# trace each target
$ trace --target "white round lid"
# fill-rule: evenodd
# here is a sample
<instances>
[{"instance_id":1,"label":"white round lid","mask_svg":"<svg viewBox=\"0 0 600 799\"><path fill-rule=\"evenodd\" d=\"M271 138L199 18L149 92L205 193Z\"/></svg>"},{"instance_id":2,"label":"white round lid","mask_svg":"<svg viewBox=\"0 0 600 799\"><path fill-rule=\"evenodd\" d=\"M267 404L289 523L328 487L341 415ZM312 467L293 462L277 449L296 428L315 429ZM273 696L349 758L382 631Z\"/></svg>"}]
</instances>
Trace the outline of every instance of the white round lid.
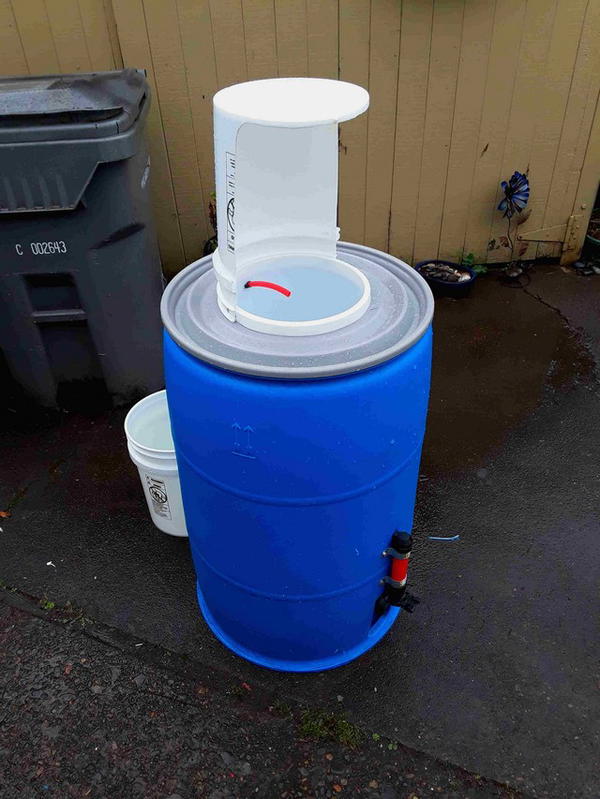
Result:
<instances>
[{"instance_id":1,"label":"white round lid","mask_svg":"<svg viewBox=\"0 0 600 799\"><path fill-rule=\"evenodd\" d=\"M369 93L363 88L354 84L337 80L317 78L277 78L240 83L221 90L214 96L214 109L234 117L259 124L292 127L307 127L324 124L341 122L354 118L366 110L369 104Z\"/></svg>"}]
</instances>

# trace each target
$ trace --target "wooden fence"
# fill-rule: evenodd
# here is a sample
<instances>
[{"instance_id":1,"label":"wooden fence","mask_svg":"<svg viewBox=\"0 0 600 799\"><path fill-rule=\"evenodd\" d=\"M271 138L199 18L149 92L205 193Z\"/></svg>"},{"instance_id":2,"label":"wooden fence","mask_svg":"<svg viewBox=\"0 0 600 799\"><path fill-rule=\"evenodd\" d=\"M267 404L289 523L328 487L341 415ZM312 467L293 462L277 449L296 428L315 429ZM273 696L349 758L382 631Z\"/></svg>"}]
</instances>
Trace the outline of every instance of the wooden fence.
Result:
<instances>
[{"instance_id":1,"label":"wooden fence","mask_svg":"<svg viewBox=\"0 0 600 799\"><path fill-rule=\"evenodd\" d=\"M527 257L562 254L564 262L575 258L580 248L600 177L600 115L598 105L600 38L600 0L0 0L0 72L7 75L101 70L132 66L146 68L154 94L149 123L153 188L163 262L170 273L199 256L211 231L206 208L213 188L211 99L216 90L236 82L272 76L313 76L339 78L367 86L372 96L368 114L341 126L339 221L343 238L388 250L410 262L435 256L455 258L472 251L478 260L507 261L506 222L498 211L499 181L516 170L528 171L532 188L529 219L519 227L517 249Z\"/></svg>"}]
</instances>

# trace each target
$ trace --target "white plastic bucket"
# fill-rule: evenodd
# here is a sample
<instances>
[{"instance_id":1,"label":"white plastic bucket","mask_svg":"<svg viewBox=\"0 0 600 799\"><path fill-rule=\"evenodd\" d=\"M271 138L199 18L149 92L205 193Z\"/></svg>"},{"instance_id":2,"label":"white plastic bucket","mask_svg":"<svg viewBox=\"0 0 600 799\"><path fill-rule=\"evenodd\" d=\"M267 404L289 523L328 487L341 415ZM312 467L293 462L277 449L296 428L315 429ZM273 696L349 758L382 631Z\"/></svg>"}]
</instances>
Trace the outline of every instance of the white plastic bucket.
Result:
<instances>
[{"instance_id":1,"label":"white plastic bucket","mask_svg":"<svg viewBox=\"0 0 600 799\"><path fill-rule=\"evenodd\" d=\"M186 537L187 533L174 447L172 436L166 394L164 390L149 395L134 405L126 416L124 426L130 456L138 469L144 493L153 523L162 531L173 536Z\"/></svg>"},{"instance_id":2,"label":"white plastic bucket","mask_svg":"<svg viewBox=\"0 0 600 799\"><path fill-rule=\"evenodd\" d=\"M365 112L369 104L369 94L364 88L347 82L318 78L275 78L242 83L224 88L213 97L217 225L220 233L217 250L211 255L217 279L217 304L225 317L254 331L289 336L317 335L343 328L359 319L370 307L370 286L367 277L355 267L337 256L336 245L340 234L337 226L339 123Z\"/></svg>"}]
</instances>

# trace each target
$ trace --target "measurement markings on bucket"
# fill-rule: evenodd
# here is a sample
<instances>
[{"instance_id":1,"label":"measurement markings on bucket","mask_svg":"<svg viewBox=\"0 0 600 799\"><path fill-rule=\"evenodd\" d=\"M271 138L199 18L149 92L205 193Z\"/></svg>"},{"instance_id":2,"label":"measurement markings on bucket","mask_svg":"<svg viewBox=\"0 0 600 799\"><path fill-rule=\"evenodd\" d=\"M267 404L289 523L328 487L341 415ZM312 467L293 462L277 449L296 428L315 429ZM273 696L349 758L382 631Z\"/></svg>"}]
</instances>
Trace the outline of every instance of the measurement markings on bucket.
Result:
<instances>
[{"instance_id":1,"label":"measurement markings on bucket","mask_svg":"<svg viewBox=\"0 0 600 799\"><path fill-rule=\"evenodd\" d=\"M229 251L234 252L235 248L234 217L235 203L235 182L236 158L234 153L226 152L226 204L227 226L227 247Z\"/></svg>"},{"instance_id":2,"label":"measurement markings on bucket","mask_svg":"<svg viewBox=\"0 0 600 799\"><path fill-rule=\"evenodd\" d=\"M146 480L150 497L152 501L153 511L158 515L167 519L172 519L165 483L157 478L146 475Z\"/></svg>"}]
</instances>

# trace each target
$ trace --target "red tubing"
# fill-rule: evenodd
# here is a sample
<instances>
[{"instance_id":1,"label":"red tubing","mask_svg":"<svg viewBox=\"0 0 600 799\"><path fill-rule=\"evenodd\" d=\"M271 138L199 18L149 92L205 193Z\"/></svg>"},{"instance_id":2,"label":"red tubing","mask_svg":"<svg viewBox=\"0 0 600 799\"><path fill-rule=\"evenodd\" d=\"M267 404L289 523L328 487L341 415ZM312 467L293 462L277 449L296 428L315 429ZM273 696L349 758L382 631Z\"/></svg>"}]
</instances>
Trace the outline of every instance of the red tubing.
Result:
<instances>
[{"instance_id":1,"label":"red tubing","mask_svg":"<svg viewBox=\"0 0 600 799\"><path fill-rule=\"evenodd\" d=\"M260 287L270 289L277 291L283 295L287 297L291 296L291 291L280 285L271 282L263 281L249 281L245 283L245 288Z\"/></svg>"}]
</instances>

